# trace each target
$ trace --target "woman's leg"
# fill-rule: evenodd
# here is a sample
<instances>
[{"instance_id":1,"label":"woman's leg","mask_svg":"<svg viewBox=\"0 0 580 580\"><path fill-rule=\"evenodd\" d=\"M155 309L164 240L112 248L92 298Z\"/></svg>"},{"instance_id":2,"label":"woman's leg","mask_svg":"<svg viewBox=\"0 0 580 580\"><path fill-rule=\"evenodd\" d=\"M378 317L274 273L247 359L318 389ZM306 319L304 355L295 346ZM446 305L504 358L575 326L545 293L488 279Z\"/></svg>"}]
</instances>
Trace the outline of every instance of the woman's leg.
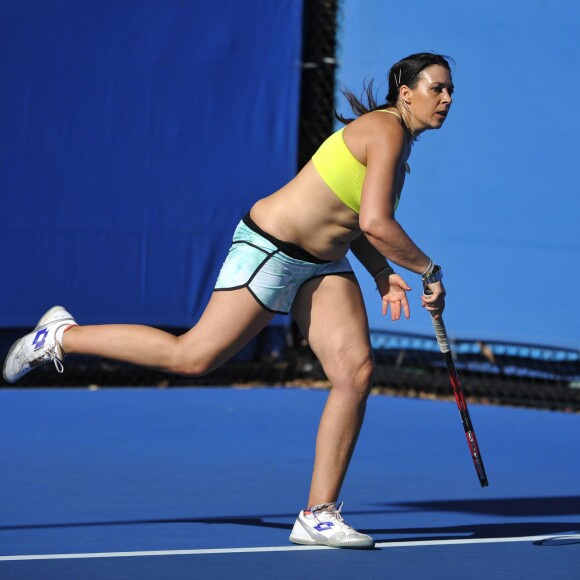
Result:
<instances>
[{"instance_id":1,"label":"woman's leg","mask_svg":"<svg viewBox=\"0 0 580 580\"><path fill-rule=\"evenodd\" d=\"M353 275L334 275L310 281L302 287L294 303L292 313L297 323L322 365L324 370L332 385L321 419L317 436L315 461L308 505L313 506L337 501L365 414L366 402L373 378L374 365L369 336L367 316L359 286Z\"/></svg>"},{"instance_id":2,"label":"woman's leg","mask_svg":"<svg viewBox=\"0 0 580 580\"><path fill-rule=\"evenodd\" d=\"M247 289L214 292L200 320L191 330L179 337L152 327L137 325L114 325L74 326L63 334L63 347L66 354L80 354L106 357L179 374L200 376L207 373L221 365L237 352L269 322L273 315L260 306Z\"/></svg>"}]
</instances>

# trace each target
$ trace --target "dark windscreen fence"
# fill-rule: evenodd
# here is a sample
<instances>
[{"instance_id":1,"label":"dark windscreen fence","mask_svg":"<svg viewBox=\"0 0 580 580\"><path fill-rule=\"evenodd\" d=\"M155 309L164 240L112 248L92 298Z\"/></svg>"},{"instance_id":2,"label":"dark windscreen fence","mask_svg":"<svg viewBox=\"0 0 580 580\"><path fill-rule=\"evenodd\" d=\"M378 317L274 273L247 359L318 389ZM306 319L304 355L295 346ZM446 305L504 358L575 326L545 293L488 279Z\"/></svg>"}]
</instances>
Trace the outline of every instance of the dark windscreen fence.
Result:
<instances>
[{"instance_id":1,"label":"dark windscreen fence","mask_svg":"<svg viewBox=\"0 0 580 580\"><path fill-rule=\"evenodd\" d=\"M303 17L302 73L300 103L300 123L298 161L300 169L307 163L320 145L333 132L334 122L334 104L337 38L336 32L338 9L338 0L304 0Z\"/></svg>"},{"instance_id":2,"label":"dark windscreen fence","mask_svg":"<svg viewBox=\"0 0 580 580\"><path fill-rule=\"evenodd\" d=\"M335 127L338 70L350 67L359 53L345 44L368 40L360 29L350 40L341 36L341 28L371 26L361 9L373 5L386 23L391 22L380 1L340 2L324 0L224 2L217 21L208 3L158 3L154 11L134 13L129 5L110 4L98 19L100 2L87 2L88 12L72 1L70 15L57 11L47 20L48 3L35 26L24 9L30 2L13 1L12 30L3 40L21 52L21 70L11 63L1 94L5 106L3 141L11 149L2 171L2 245L11 278L3 285L0 354L4 358L13 340L30 330L45 308L62 301L82 322L145 322L179 335L189 328L203 308L239 217L257 197L271 192L303 166ZM462 268L475 262L470 245L459 268L448 267L449 293L447 322L454 359L466 396L476 401L580 412L580 353L576 347L560 348L558 340L527 344L490 330L491 316L484 321L469 305L457 305ZM68 357L63 375L47 364L24 377L17 385L65 387L235 385L330 386L321 367L293 324L271 324L226 365L202 378L181 377L113 361L84 357ZM400 322L395 333L381 316L372 287L368 306L376 368L375 392L431 397L452 397L447 370L425 313L414 306L412 327ZM51 32L45 22L66 27L71 19L94 32L69 37ZM365 56L381 59L380 70L403 53L383 50ZM345 85L356 91L366 74L360 68ZM26 124L20 94L30 94L30 124ZM211 151L221 151L228 170L214 166ZM24 58L37 38L48 47ZM51 125L48 108L62 117L62 124ZM66 37L77 51L67 57ZM221 63L228 61L231 76L228 80ZM455 321L460 314L467 320L465 329ZM231 149L223 150L226 127ZM366 273L357 273L364 291ZM258 39L253 53L247 38ZM425 159L413 166L420 175ZM195 40L189 32L193 26L199 33ZM202 132L193 131L202 117ZM245 153L232 161L232 151ZM261 155L268 144L268 159ZM83 199L73 195L84 189Z\"/></svg>"}]
</instances>

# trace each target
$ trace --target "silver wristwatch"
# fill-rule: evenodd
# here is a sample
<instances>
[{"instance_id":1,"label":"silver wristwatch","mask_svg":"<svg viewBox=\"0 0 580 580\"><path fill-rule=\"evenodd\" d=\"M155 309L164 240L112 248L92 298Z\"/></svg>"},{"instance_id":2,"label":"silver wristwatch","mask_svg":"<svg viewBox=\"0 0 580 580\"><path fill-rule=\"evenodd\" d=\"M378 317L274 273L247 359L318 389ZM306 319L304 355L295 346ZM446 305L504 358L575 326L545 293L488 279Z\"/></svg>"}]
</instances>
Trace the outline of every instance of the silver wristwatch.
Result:
<instances>
[{"instance_id":1,"label":"silver wristwatch","mask_svg":"<svg viewBox=\"0 0 580 580\"><path fill-rule=\"evenodd\" d=\"M433 283L441 281L443 277L443 274L440 266L434 265L432 269L422 276L422 281L424 285L433 284Z\"/></svg>"}]
</instances>

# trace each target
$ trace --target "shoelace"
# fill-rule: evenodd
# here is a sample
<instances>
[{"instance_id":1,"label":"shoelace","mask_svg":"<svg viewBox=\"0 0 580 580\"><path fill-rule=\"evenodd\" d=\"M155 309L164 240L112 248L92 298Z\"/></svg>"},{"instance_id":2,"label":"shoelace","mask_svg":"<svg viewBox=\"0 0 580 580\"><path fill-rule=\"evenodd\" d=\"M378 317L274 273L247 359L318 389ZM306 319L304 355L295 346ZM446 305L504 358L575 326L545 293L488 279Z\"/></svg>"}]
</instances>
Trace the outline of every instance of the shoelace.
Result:
<instances>
[{"instance_id":1,"label":"shoelace","mask_svg":"<svg viewBox=\"0 0 580 580\"><path fill-rule=\"evenodd\" d=\"M342 507L344 502L341 502L338 506L334 503L321 504L310 508L309 509L317 521L321 523L317 515L317 512L325 512L332 516L339 522L349 528L352 528L343 522L344 520L341 514ZM327 508L334 505L334 510L330 511Z\"/></svg>"},{"instance_id":2,"label":"shoelace","mask_svg":"<svg viewBox=\"0 0 580 580\"><path fill-rule=\"evenodd\" d=\"M52 361L54 364L57 371L62 374L64 371L63 361L64 359L60 346L55 340L55 343L49 347L47 349L43 355L37 358L30 361L30 366L33 367L41 365L47 362Z\"/></svg>"}]
</instances>

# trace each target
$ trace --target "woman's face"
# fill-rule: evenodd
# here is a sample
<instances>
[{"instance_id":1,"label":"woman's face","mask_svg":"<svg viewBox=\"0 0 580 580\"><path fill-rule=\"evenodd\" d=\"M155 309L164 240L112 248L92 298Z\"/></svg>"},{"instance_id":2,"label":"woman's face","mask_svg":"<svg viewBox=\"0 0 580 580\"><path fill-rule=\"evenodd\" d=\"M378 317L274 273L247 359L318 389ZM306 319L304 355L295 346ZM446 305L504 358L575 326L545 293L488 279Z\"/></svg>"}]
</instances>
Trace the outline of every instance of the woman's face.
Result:
<instances>
[{"instance_id":1,"label":"woman's face","mask_svg":"<svg viewBox=\"0 0 580 580\"><path fill-rule=\"evenodd\" d=\"M450 73L445 67L438 65L432 65L421 72L417 85L412 89L401 90L401 97L408 106L412 116L411 123L413 132L416 133L431 129L438 129L443 125L452 102L452 95L454 88Z\"/></svg>"}]
</instances>

